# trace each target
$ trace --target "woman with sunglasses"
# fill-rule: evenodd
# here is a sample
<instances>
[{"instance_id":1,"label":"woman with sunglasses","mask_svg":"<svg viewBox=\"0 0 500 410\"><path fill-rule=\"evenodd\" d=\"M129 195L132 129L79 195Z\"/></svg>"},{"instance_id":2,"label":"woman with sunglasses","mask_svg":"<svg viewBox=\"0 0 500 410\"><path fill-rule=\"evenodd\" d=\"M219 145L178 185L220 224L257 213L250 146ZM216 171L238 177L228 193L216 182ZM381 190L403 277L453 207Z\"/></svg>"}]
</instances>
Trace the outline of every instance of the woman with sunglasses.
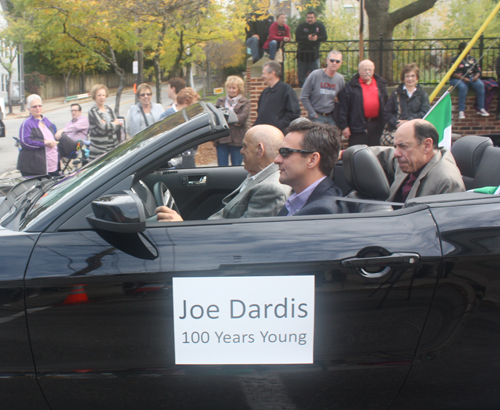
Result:
<instances>
[{"instance_id":1,"label":"woman with sunglasses","mask_svg":"<svg viewBox=\"0 0 500 410\"><path fill-rule=\"evenodd\" d=\"M152 95L153 95L151 87L147 84L143 83L137 87L137 91L139 102L131 107L127 115L127 119L128 133L131 138L149 126L158 121L164 110L161 104L152 103Z\"/></svg>"},{"instance_id":2,"label":"woman with sunglasses","mask_svg":"<svg viewBox=\"0 0 500 410\"><path fill-rule=\"evenodd\" d=\"M39 95L33 94L28 97L26 102L30 115L21 125L19 137L22 149L19 153L17 168L23 176L51 175L54 176L59 176L59 164L57 143L54 133L55 127L47 118L42 115L42 100Z\"/></svg>"},{"instance_id":3,"label":"woman with sunglasses","mask_svg":"<svg viewBox=\"0 0 500 410\"><path fill-rule=\"evenodd\" d=\"M109 94L108 88L102 84L95 84L90 91L91 98L95 101L95 105L91 108L88 115L89 121L89 140L90 138L89 160L93 160L99 156L115 148L120 143L117 133L121 124L110 107L104 104Z\"/></svg>"}]
</instances>

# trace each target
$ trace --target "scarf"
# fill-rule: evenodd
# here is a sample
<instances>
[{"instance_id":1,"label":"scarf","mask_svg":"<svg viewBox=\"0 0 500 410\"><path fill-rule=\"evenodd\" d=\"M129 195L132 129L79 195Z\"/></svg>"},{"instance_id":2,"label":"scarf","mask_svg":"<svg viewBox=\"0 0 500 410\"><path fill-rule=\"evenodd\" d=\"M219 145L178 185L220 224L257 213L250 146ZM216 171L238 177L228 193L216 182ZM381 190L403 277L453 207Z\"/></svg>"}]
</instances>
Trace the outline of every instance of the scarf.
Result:
<instances>
[{"instance_id":1,"label":"scarf","mask_svg":"<svg viewBox=\"0 0 500 410\"><path fill-rule=\"evenodd\" d=\"M238 102L242 95L240 94L239 93L236 97L232 98L228 96L226 96L225 103L225 108L227 108L233 111L234 111L234 108Z\"/></svg>"}]
</instances>

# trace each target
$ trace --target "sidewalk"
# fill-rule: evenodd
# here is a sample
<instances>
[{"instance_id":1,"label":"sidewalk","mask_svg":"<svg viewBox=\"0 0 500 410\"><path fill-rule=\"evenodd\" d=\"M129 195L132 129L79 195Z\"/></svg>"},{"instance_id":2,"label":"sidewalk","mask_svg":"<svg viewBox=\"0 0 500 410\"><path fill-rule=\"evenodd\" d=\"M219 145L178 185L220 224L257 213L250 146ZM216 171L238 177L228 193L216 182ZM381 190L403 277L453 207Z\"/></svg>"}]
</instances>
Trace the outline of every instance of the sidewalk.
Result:
<instances>
[{"instance_id":1,"label":"sidewalk","mask_svg":"<svg viewBox=\"0 0 500 410\"><path fill-rule=\"evenodd\" d=\"M91 102L92 100L90 97L65 103L65 97L57 97L50 99L43 99L43 111L46 112L66 107L68 107L73 103L82 103ZM16 119L23 118L27 118L30 114L25 105L25 111L21 112L21 105L13 106L13 113L5 115L4 120ZM113 88L115 89L111 89L108 97L115 97L118 88ZM122 96L126 91L133 91L133 87L125 87L122 92ZM9 109L6 105L6 111Z\"/></svg>"}]
</instances>

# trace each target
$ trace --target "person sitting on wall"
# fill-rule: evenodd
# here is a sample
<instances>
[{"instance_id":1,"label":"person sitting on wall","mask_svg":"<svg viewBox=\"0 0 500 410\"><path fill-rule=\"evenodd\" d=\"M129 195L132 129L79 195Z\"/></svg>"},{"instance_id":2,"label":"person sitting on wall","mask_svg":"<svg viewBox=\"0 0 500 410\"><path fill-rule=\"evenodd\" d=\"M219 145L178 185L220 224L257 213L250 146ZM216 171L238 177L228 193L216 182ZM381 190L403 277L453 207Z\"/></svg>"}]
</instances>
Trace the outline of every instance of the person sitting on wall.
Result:
<instances>
[{"instance_id":1,"label":"person sitting on wall","mask_svg":"<svg viewBox=\"0 0 500 410\"><path fill-rule=\"evenodd\" d=\"M465 119L465 103L468 90L470 87L476 91L477 103L477 114L486 117L490 115L485 108L485 88L483 83L480 79L481 75L481 68L475 58L468 54L460 63L455 71L452 75L449 84L459 89L459 107L458 119ZM467 43L463 42L459 44L459 54L452 59L450 66L452 66L466 47Z\"/></svg>"}]
</instances>

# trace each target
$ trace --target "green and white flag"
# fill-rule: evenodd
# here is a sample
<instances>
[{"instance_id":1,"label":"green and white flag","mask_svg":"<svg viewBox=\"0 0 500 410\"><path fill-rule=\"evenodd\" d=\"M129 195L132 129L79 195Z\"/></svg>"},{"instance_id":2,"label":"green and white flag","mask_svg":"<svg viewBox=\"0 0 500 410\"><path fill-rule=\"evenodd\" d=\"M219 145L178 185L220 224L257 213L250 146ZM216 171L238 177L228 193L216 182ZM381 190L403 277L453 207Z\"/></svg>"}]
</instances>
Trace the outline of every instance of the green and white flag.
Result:
<instances>
[{"instance_id":1,"label":"green and white flag","mask_svg":"<svg viewBox=\"0 0 500 410\"><path fill-rule=\"evenodd\" d=\"M439 146L451 149L452 133L452 109L451 98L447 90L434 106L429 111L424 118L426 120L433 124L439 133Z\"/></svg>"}]
</instances>

